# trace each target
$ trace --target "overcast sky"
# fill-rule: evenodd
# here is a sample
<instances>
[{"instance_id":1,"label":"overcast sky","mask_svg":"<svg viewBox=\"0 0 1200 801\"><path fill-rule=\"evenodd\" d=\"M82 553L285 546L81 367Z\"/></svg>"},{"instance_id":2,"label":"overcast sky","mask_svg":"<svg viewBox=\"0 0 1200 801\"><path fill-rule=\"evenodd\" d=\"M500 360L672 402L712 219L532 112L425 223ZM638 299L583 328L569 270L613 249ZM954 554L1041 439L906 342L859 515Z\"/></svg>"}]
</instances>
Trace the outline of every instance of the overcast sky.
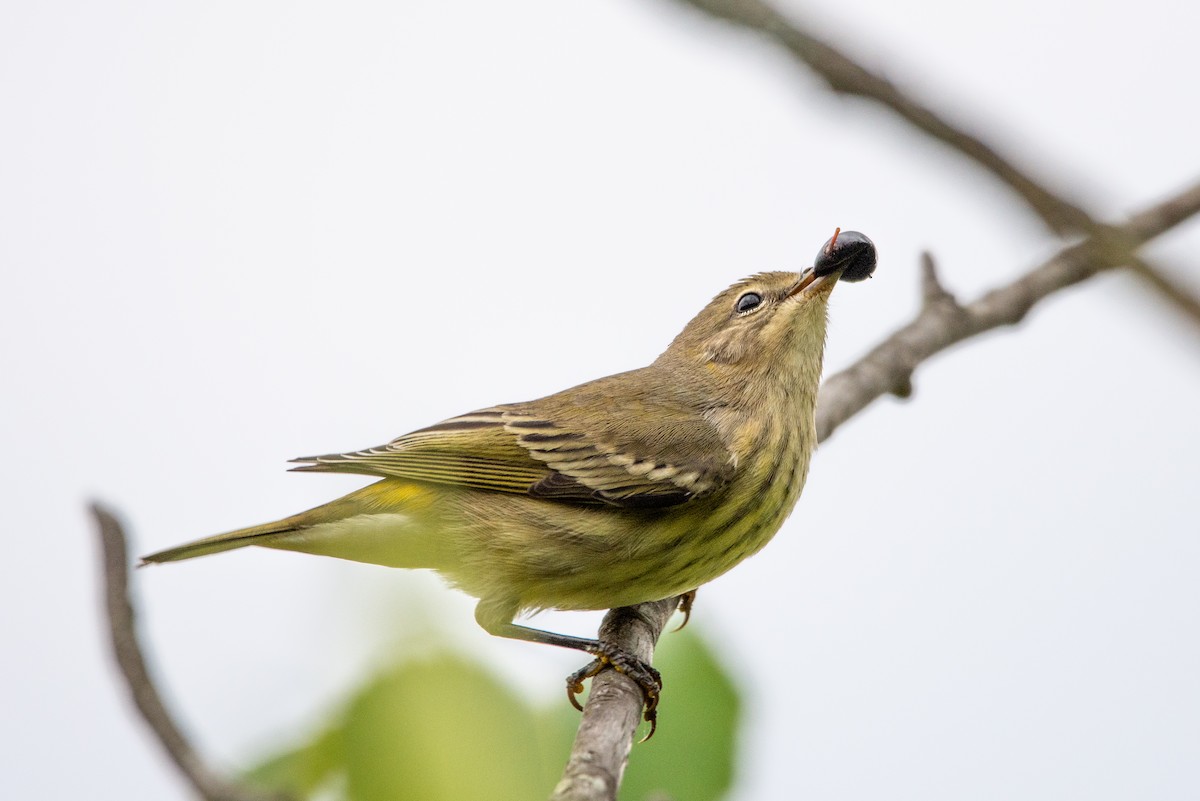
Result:
<instances>
[{"instance_id":1,"label":"overcast sky","mask_svg":"<svg viewBox=\"0 0 1200 801\"><path fill-rule=\"evenodd\" d=\"M842 367L916 312L919 252L932 249L949 286L967 300L1031 267L1056 248L1037 223L976 168L864 102L836 100L774 48L668 2L541 3L37 2L0 5L0 359L7 557L0 562L2 798L186 798L182 785L127 706L101 637L94 542L83 504L98 496L122 511L142 552L295 512L362 484L354 478L286 474L288 457L366 447L473 407L529 398L650 361L713 294L755 270L803 268L836 225L868 233L882 254L877 278L834 294L826 370ZM1050 300L1022 326L958 348L919 370L912 401L881 400L822 447L798 510L766 551L701 591L693 621L743 677L748 706L737 799L1193 799L1200 795L1200 544L1196 505L1200 458L1200 335L1125 275L1109 275ZM1012 0L1002 4L849 0L791 8L879 70L1031 166L1096 213L1118 220L1200 175L1196 4ZM204 751L223 765L242 766L332 708L405 627L435 607L454 641L487 658L534 699L556 699L578 655L490 638L473 625L472 601L419 574L254 549L135 574L144 631L169 697ZM1200 289L1200 224L1192 223L1149 249ZM595 630L596 615L551 614L538 624L582 634Z\"/></svg>"}]
</instances>

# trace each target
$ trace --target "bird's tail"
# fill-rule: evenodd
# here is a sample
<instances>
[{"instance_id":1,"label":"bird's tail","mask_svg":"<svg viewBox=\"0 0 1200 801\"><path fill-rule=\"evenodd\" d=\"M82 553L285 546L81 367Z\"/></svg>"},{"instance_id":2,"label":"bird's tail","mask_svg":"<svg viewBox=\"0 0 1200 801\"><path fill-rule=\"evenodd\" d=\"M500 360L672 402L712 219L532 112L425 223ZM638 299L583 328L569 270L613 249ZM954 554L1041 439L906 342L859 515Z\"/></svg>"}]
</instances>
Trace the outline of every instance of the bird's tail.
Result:
<instances>
[{"instance_id":1,"label":"bird's tail","mask_svg":"<svg viewBox=\"0 0 1200 801\"><path fill-rule=\"evenodd\" d=\"M142 564L178 561L253 545L317 554L394 567L437 567L444 554L438 533L441 529L442 492L431 486L399 479L384 479L322 506L273 522L212 536L142 557Z\"/></svg>"},{"instance_id":2,"label":"bird's tail","mask_svg":"<svg viewBox=\"0 0 1200 801\"><path fill-rule=\"evenodd\" d=\"M295 517L241 529L204 538L142 557L141 565L178 561L235 549L251 545L266 545L272 540L296 531L301 527Z\"/></svg>"}]
</instances>

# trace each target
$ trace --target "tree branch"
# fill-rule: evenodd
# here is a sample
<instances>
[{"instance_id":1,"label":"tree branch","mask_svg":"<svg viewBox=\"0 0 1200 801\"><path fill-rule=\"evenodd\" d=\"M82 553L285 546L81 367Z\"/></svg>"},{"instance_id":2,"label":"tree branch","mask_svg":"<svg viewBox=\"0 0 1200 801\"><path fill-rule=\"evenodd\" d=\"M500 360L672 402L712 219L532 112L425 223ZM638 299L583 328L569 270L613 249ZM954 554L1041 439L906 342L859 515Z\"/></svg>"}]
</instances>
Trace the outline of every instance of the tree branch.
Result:
<instances>
[{"instance_id":1,"label":"tree branch","mask_svg":"<svg viewBox=\"0 0 1200 801\"><path fill-rule=\"evenodd\" d=\"M895 332L853 365L827 379L820 390L817 412L818 440L825 440L834 430L877 398L889 393L906 397L911 391L911 377L917 366L935 354L955 344L995 328L1020 322L1037 303L1058 291L1104 271L1137 262L1136 248L1200 212L1200 182L1175 196L1131 217L1123 226L1101 228L1099 233L1063 250L1019 279L993 290L968 306L961 306L938 286L931 259L926 261L924 304L914 321Z\"/></svg>"},{"instance_id":2,"label":"tree branch","mask_svg":"<svg viewBox=\"0 0 1200 801\"><path fill-rule=\"evenodd\" d=\"M550 801L612 801L616 798L635 732L642 718L643 692L635 682L614 670L606 670L594 677L571 754L561 780L554 791ZM679 597L610 610L600 626L599 639L613 644L623 651L648 663L664 627L678 606Z\"/></svg>"},{"instance_id":3,"label":"tree branch","mask_svg":"<svg viewBox=\"0 0 1200 801\"><path fill-rule=\"evenodd\" d=\"M762 0L680 0L714 17L740 25L777 41L798 61L822 78L834 92L869 99L887 108L922 132L973 160L1009 188L1053 231L1059 234L1075 232L1096 236L1104 226L1081 207L1065 199L978 137L950 122L927 105L906 94L885 78L869 70L832 45L787 18ZM1170 280L1162 270L1141 258L1127 266L1165 301L1200 327L1200 299L1176 282Z\"/></svg>"},{"instance_id":4,"label":"tree branch","mask_svg":"<svg viewBox=\"0 0 1200 801\"><path fill-rule=\"evenodd\" d=\"M1143 280L1143 284L1157 292L1160 297L1168 302L1194 322L1200 325L1200 302L1193 290L1169 276L1169 272L1159 266L1151 264L1140 257L1130 261L1129 269Z\"/></svg>"},{"instance_id":5,"label":"tree branch","mask_svg":"<svg viewBox=\"0 0 1200 801\"><path fill-rule=\"evenodd\" d=\"M199 795L206 801L287 801L283 796L265 794L227 781L208 768L171 717L149 673L136 632L136 615L128 589L129 558L126 538L122 527L113 514L98 504L92 504L91 511L97 523L102 547L103 581L113 654L135 706L169 756Z\"/></svg>"}]
</instances>

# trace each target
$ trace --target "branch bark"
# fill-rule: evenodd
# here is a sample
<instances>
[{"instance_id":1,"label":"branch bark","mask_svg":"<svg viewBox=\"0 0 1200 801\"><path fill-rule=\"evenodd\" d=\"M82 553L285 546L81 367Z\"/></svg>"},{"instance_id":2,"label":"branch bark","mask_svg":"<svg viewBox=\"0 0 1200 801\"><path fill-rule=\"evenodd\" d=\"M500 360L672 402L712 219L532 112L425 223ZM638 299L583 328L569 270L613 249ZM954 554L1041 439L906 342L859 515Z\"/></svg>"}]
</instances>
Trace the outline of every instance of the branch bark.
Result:
<instances>
[{"instance_id":1,"label":"branch bark","mask_svg":"<svg viewBox=\"0 0 1200 801\"><path fill-rule=\"evenodd\" d=\"M634 681L613 670L605 670L594 678L570 757L561 780L554 791L550 801L612 801L616 796L632 744L632 738L642 718L643 692ZM600 626L599 638L648 663L664 627L678 606L678 596L673 598L610 610Z\"/></svg>"},{"instance_id":2,"label":"branch bark","mask_svg":"<svg viewBox=\"0 0 1200 801\"><path fill-rule=\"evenodd\" d=\"M101 542L105 604L108 616L111 645L116 662L135 706L166 752L200 797L208 801L288 801L284 796L263 793L228 781L215 773L204 763L169 713L149 673L136 631L136 613L128 589L129 559L126 536L121 525L114 515L99 504L93 504L90 509L96 521Z\"/></svg>"}]
</instances>

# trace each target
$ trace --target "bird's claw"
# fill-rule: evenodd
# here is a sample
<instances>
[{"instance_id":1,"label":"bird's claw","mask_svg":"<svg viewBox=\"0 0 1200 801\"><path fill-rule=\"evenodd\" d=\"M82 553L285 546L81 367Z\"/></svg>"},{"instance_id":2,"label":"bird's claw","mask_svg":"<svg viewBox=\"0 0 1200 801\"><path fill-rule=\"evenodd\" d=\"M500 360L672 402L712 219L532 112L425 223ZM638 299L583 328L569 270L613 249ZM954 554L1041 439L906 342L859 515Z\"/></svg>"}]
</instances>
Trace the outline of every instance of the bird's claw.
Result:
<instances>
[{"instance_id":1,"label":"bird's claw","mask_svg":"<svg viewBox=\"0 0 1200 801\"><path fill-rule=\"evenodd\" d=\"M567 679L567 693L569 701L578 711L583 712L583 707L579 701L577 696L584 691L584 682L598 673L606 664L597 659L592 662L587 666L571 674Z\"/></svg>"},{"instance_id":2,"label":"bird's claw","mask_svg":"<svg viewBox=\"0 0 1200 801\"><path fill-rule=\"evenodd\" d=\"M697 590L693 589L680 595L677 610L684 615L684 620L673 630L677 632L681 630L688 624L693 607L697 594Z\"/></svg>"},{"instance_id":3,"label":"bird's claw","mask_svg":"<svg viewBox=\"0 0 1200 801\"><path fill-rule=\"evenodd\" d=\"M657 708L663 685L661 674L649 664L611 645L601 642L591 652L595 658L592 662L569 676L566 681L568 699L578 711L583 709L577 697L583 690L585 681L594 677L607 667L609 667L633 680L642 691L644 708L643 719L651 724L650 730L640 742L644 742L652 737L656 729L657 717Z\"/></svg>"}]
</instances>

